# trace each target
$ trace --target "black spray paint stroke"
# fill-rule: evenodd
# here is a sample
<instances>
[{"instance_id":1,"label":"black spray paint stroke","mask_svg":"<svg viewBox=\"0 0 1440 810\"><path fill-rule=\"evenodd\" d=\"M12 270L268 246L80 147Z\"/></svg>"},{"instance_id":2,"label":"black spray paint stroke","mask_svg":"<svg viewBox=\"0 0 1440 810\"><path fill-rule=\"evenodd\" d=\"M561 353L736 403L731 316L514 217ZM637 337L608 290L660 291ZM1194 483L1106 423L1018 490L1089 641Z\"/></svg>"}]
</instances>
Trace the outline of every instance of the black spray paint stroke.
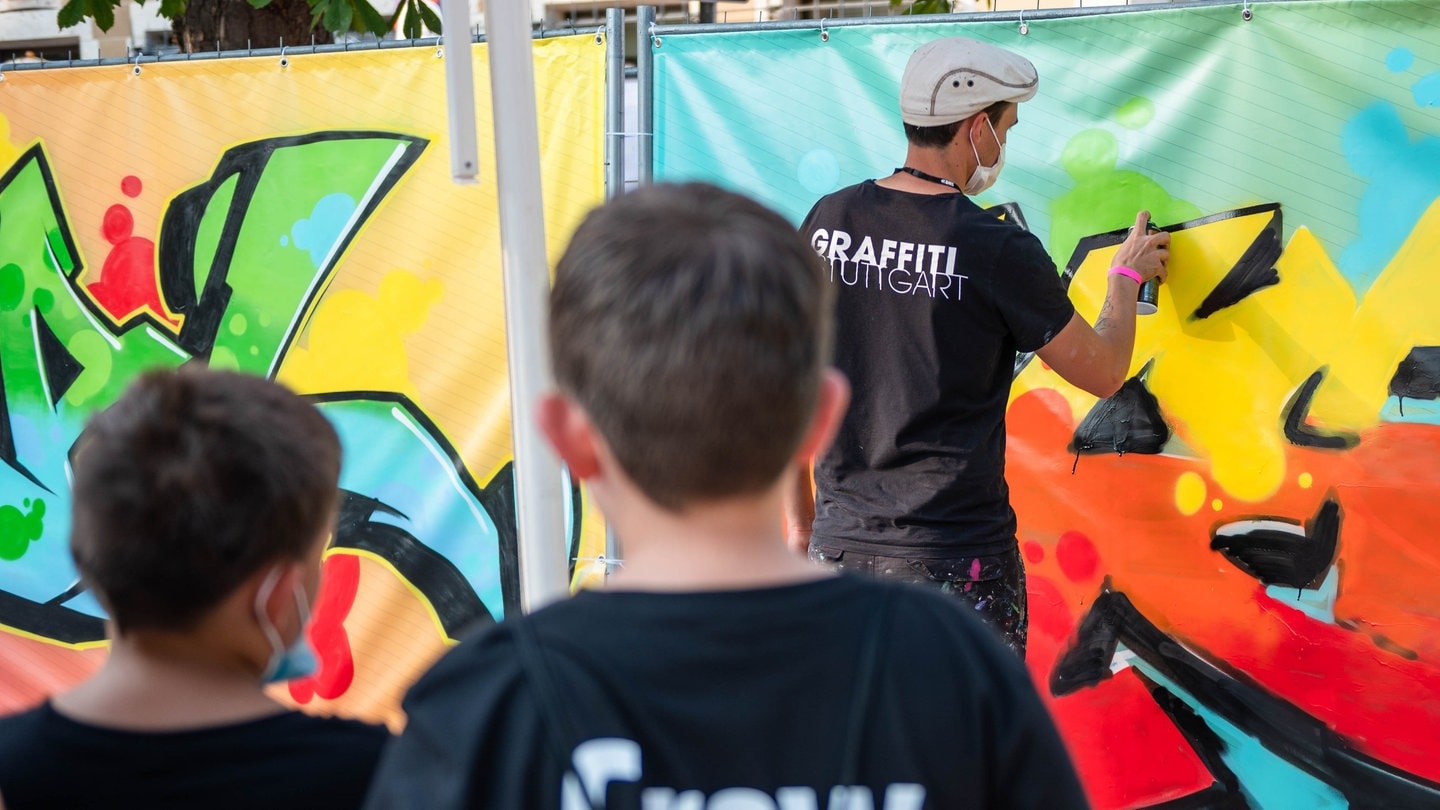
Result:
<instances>
[{"instance_id":1,"label":"black spray paint stroke","mask_svg":"<svg viewBox=\"0 0 1440 810\"><path fill-rule=\"evenodd\" d=\"M45 484L19 460L18 453L14 440L13 429L8 410L8 398L5 394L3 364L0 364L0 458L11 468L41 489L53 495L54 491ZM0 611L0 616L5 615Z\"/></svg>"},{"instance_id":2,"label":"black spray paint stroke","mask_svg":"<svg viewBox=\"0 0 1440 810\"><path fill-rule=\"evenodd\" d=\"M1342 512L1337 501L1331 497L1323 502L1315 516L1305 524L1304 535L1276 529L1259 528L1242 534L1220 534L1224 526L1217 527L1212 534L1211 549L1219 552L1242 571L1264 584L1302 589L1319 587L1336 558Z\"/></svg>"},{"instance_id":3,"label":"black spray paint stroke","mask_svg":"<svg viewBox=\"0 0 1440 810\"><path fill-rule=\"evenodd\" d=\"M1148 810L1248 810L1250 806L1240 788L1239 778L1224 762L1222 755L1227 749L1226 744L1184 700L1138 671L1132 670L1161 709L1190 744L1195 753L1215 780L1212 785L1196 793L1150 806Z\"/></svg>"},{"instance_id":4,"label":"black spray paint stroke","mask_svg":"<svg viewBox=\"0 0 1440 810\"><path fill-rule=\"evenodd\" d=\"M84 370L84 366L64 345L45 320L38 308L32 311L31 316L35 321L35 327L38 339L41 370L46 380L52 408L58 407L59 402Z\"/></svg>"},{"instance_id":5,"label":"black spray paint stroke","mask_svg":"<svg viewBox=\"0 0 1440 810\"><path fill-rule=\"evenodd\" d=\"M72 264L71 277L77 277L83 270L83 264L71 233L55 180L42 145L37 143L22 153L0 179L0 196L4 193L20 174L30 168L32 163L39 174L51 209L56 219L56 232ZM8 398L5 394L3 369L0 369L0 460L45 492L54 494L54 490L47 486L19 460L8 408ZM41 236L49 243L53 234L47 233ZM85 296L77 296L84 305L88 303ZM63 276L64 267L56 267Z\"/></svg>"},{"instance_id":6,"label":"black spray paint stroke","mask_svg":"<svg viewBox=\"0 0 1440 810\"><path fill-rule=\"evenodd\" d=\"M1108 579L1080 624L1075 637L1052 671L1048 687L1057 698L1113 677L1110 664L1120 643L1209 710L1241 730L1278 757L1342 793L1354 807L1429 808L1440 806L1440 785L1356 751L1347 740L1318 719L1260 687L1245 674L1211 662L1156 627L1137 610L1124 593L1113 590Z\"/></svg>"},{"instance_id":7,"label":"black spray paint stroke","mask_svg":"<svg viewBox=\"0 0 1440 810\"><path fill-rule=\"evenodd\" d=\"M1115 394L1096 403L1076 428L1068 450L1076 454L1126 453L1159 454L1170 437L1171 431L1162 414L1157 400L1142 380L1142 373L1127 380Z\"/></svg>"},{"instance_id":8,"label":"black spray paint stroke","mask_svg":"<svg viewBox=\"0 0 1440 810\"><path fill-rule=\"evenodd\" d=\"M1208 295L1197 313L1215 298L1216 305L1202 317L1206 317L1224 306L1232 305L1257 289L1279 282L1278 274L1273 280L1247 290L1252 278L1264 281L1264 274L1253 269L1271 249L1279 250L1280 216L1281 205L1277 203L1266 203L1225 211L1163 227L1151 225L1158 230L1173 234L1223 221L1274 211L1271 221L1264 226L1255 241L1265 242L1273 230L1275 244L1261 250L1253 241L1239 260ZM1130 226L1084 237L1079 240L1061 275L1062 286L1067 292L1075 275L1091 252L1121 244L1129 234ZM1017 355L1013 373L1016 377L1033 358L1033 353L1022 353ZM1267 268L1273 272L1274 259ZM1228 300L1238 294L1239 298ZM1192 313L1191 319L1198 317Z\"/></svg>"},{"instance_id":9,"label":"black spray paint stroke","mask_svg":"<svg viewBox=\"0 0 1440 810\"><path fill-rule=\"evenodd\" d=\"M993 212L1004 221L1011 222L1026 232L1030 231L1021 206L1018 202L1008 202L989 207L985 210Z\"/></svg>"},{"instance_id":10,"label":"black spray paint stroke","mask_svg":"<svg viewBox=\"0 0 1440 810\"><path fill-rule=\"evenodd\" d=\"M403 528L374 520L376 512L406 518L404 514L379 500L344 490L333 546L367 551L375 554L393 566L404 579L421 592L434 610L447 637L458 640L464 632L478 623L491 624L495 620L463 575L451 561L424 544Z\"/></svg>"},{"instance_id":11,"label":"black spray paint stroke","mask_svg":"<svg viewBox=\"0 0 1440 810\"><path fill-rule=\"evenodd\" d=\"M1399 399L1400 416L1404 415L1403 402L1406 397L1413 399L1428 400L1440 399L1440 346L1416 346L1400 363L1389 384L1389 393Z\"/></svg>"},{"instance_id":12,"label":"black spray paint stroke","mask_svg":"<svg viewBox=\"0 0 1440 810\"><path fill-rule=\"evenodd\" d=\"M1275 266L1282 252L1282 216L1279 204L1275 204L1272 218L1261 230L1240 258L1189 317L1193 320L1205 319L1220 310L1238 303L1256 291L1280 283L1280 278Z\"/></svg>"},{"instance_id":13,"label":"black spray paint stroke","mask_svg":"<svg viewBox=\"0 0 1440 810\"><path fill-rule=\"evenodd\" d=\"M320 403L349 401L384 402L400 407L438 446L463 486L472 494L491 519L497 531L503 609L506 616L517 615L521 612L518 543L518 524L513 462L507 462L484 487L479 486L455 448L429 416L404 395L396 392L368 391L326 393L307 396L310 401ZM448 559L424 546L425 552L444 562L459 578L459 585L438 568L426 565L415 568L416 580L398 562L379 549L369 549L391 561L407 580L426 596L441 617L442 627L461 627L474 620L475 610L465 604L464 593L489 615L474 590ZM580 541L583 508L582 495L577 483L571 481L571 531L568 539L571 579ZM442 607L453 603L456 607L450 615L442 614ZM400 514L376 500L382 511ZM390 538L391 547L400 548L395 538ZM336 546L346 546L337 535ZM407 559L417 559L413 553L407 552ZM428 589L433 584L435 591L433 596ZM423 547L412 535L411 540Z\"/></svg>"},{"instance_id":14,"label":"black spray paint stroke","mask_svg":"<svg viewBox=\"0 0 1440 810\"><path fill-rule=\"evenodd\" d=\"M74 242L54 176L42 144L38 142L22 153L0 179L0 194L2 194L33 161L40 175L50 207L56 219L56 229L70 260L73 264L69 271L71 278L78 278L84 268L78 248ZM51 238L51 233L41 234L47 241ZM58 272L64 273L66 268L56 267Z\"/></svg>"},{"instance_id":15,"label":"black spray paint stroke","mask_svg":"<svg viewBox=\"0 0 1440 810\"><path fill-rule=\"evenodd\" d=\"M100 641L106 638L104 619L74 610L52 600L42 604L8 592L0 590L0 612L4 625L28 634L66 644L74 645ZM79 594L73 589L61 595L68 599Z\"/></svg>"},{"instance_id":16,"label":"black spray paint stroke","mask_svg":"<svg viewBox=\"0 0 1440 810\"><path fill-rule=\"evenodd\" d=\"M1356 435L1314 428L1307 423L1308 412L1314 396L1328 369L1323 367L1313 373L1300 385L1282 410L1283 432L1288 441L1297 446L1325 449L1344 450L1352 448L1358 444L1360 438Z\"/></svg>"},{"instance_id":17,"label":"black spray paint stroke","mask_svg":"<svg viewBox=\"0 0 1440 810\"><path fill-rule=\"evenodd\" d=\"M492 520L497 531L503 607L506 616L520 612L520 597L518 559L518 529L512 467L508 462L484 488L478 484L458 452L435 423L403 393L383 391L351 391L322 393L305 397L315 403L356 401L388 403L400 408L435 442L464 488L473 495ZM442 576L433 581L437 588L433 605L437 611L462 590ZM462 607L450 616L441 615L442 626L449 628L450 623L464 624L475 614L471 608ZM479 606L480 600L464 577L459 576L464 591ZM431 595L426 589L429 580L416 581L406 578L430 600ZM427 548L425 549L440 559L446 559ZM398 562L392 560L404 575Z\"/></svg>"},{"instance_id":18,"label":"black spray paint stroke","mask_svg":"<svg viewBox=\"0 0 1440 810\"><path fill-rule=\"evenodd\" d=\"M176 343L196 358L208 358L233 289L225 282L249 207L269 158L279 149L339 140L378 139L409 143L402 156L380 182L364 207L360 209L332 253L329 265L316 269L316 280L327 278L360 228L427 146L428 140L395 132L369 131L330 131L250 142L224 152L209 180L174 197L163 217L157 249L160 285L170 311L185 318ZM195 258L198 230L213 196L223 184L238 175L211 266L203 268L204 286L197 299ZM325 286L318 282L311 287L311 299L300 302L298 311L306 312ZM284 356L297 331L291 330L276 356Z\"/></svg>"}]
</instances>

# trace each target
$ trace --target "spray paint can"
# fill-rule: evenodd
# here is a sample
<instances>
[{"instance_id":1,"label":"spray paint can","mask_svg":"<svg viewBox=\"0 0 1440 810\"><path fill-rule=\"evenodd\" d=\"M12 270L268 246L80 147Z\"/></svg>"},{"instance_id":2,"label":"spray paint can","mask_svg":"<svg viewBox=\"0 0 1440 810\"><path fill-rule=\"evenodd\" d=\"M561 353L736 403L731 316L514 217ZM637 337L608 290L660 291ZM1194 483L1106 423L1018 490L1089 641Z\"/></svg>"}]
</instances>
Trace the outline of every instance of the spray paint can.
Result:
<instances>
[{"instance_id":1,"label":"spray paint can","mask_svg":"<svg viewBox=\"0 0 1440 810\"><path fill-rule=\"evenodd\" d=\"M1137 303L1137 315L1152 315L1158 312L1158 298L1160 283L1159 277L1143 282L1139 289ZM1153 225L1152 221L1147 226L1147 233L1157 233L1161 230Z\"/></svg>"},{"instance_id":2,"label":"spray paint can","mask_svg":"<svg viewBox=\"0 0 1440 810\"><path fill-rule=\"evenodd\" d=\"M1158 310L1158 295L1160 282L1158 278L1152 278L1141 285L1139 289L1136 311L1138 315L1154 315Z\"/></svg>"}]
</instances>

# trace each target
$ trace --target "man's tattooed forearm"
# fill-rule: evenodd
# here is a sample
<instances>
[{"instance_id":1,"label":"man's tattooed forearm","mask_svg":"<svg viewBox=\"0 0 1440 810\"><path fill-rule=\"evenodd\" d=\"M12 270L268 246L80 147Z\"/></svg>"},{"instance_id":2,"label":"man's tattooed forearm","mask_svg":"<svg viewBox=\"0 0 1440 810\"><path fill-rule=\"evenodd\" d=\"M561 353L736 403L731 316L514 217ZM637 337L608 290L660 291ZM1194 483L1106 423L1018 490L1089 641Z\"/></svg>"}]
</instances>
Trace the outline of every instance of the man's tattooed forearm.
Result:
<instances>
[{"instance_id":1,"label":"man's tattooed forearm","mask_svg":"<svg viewBox=\"0 0 1440 810\"><path fill-rule=\"evenodd\" d=\"M1093 327L1096 332L1104 332L1112 325L1111 318L1113 306L1109 296L1107 295Z\"/></svg>"}]
</instances>

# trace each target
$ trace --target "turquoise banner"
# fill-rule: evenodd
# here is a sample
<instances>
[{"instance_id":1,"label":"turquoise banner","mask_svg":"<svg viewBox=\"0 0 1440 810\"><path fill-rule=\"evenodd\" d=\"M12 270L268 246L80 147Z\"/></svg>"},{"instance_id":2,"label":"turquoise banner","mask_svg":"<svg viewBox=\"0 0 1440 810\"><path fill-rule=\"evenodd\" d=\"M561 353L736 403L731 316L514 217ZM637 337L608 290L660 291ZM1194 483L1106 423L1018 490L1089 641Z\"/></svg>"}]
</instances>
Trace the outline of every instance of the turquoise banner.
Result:
<instances>
[{"instance_id":1,"label":"turquoise banner","mask_svg":"<svg viewBox=\"0 0 1440 810\"><path fill-rule=\"evenodd\" d=\"M905 153L897 103L899 76L911 50L929 39L960 34L1012 49L1035 62L1041 77L1038 97L1023 106L1001 179L981 202L1019 202L1030 225L1063 265L1079 235L1127 225L1138 205L1150 206L1161 224L1250 203L1283 199L1289 221L1310 226L1352 283L1367 288L1440 190L1440 153L1433 136L1440 132L1440 13L1431 2L1256 3L1248 23L1239 4L1171 9L1162 4L1091 16L1029 21L1024 36L1015 22L966 22L962 16L932 23L829 27L823 42L818 29L665 36L654 52L657 75L656 176L667 180L704 179L745 190L799 221L817 196L862 179L888 175Z\"/></svg>"},{"instance_id":2,"label":"turquoise banner","mask_svg":"<svg viewBox=\"0 0 1440 810\"><path fill-rule=\"evenodd\" d=\"M1033 361L1017 373L1007 416L1007 473L1027 567L1031 626L1028 665L1061 728L1096 807L1440 807L1440 534L1440 159L1440 12L1433 2L1373 1L1110 7L1089 16L1001 21L952 16L809 28L662 31L655 48L657 178L711 181L758 197L798 223L821 194L894 171L906 154L896 98L902 69L915 46L938 37L964 35L1012 49L1036 63L1041 79L1037 97L1021 105L999 182L978 198L1044 240L1082 316L1095 320L1118 230L1144 208L1173 235L1170 281L1160 289L1160 313L1139 319L1131 379L1116 397L1099 402ZM1154 432L1147 447L1125 440L1137 423Z\"/></svg>"}]
</instances>

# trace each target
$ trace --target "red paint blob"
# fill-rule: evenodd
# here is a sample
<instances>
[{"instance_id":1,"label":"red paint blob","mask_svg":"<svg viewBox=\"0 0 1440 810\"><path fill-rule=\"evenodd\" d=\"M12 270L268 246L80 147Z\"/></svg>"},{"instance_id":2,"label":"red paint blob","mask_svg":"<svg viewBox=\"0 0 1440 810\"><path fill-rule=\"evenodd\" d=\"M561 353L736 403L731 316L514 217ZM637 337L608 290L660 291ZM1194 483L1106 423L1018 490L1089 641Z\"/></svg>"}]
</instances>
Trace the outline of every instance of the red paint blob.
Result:
<instances>
[{"instance_id":1,"label":"red paint blob","mask_svg":"<svg viewBox=\"0 0 1440 810\"><path fill-rule=\"evenodd\" d=\"M1095 574L1099 561L1098 552L1090 539L1080 532L1070 531L1061 536L1056 547L1056 558L1064 575L1072 581L1077 582L1090 579Z\"/></svg>"},{"instance_id":2,"label":"red paint blob","mask_svg":"<svg viewBox=\"0 0 1440 810\"><path fill-rule=\"evenodd\" d=\"M1027 580L1027 597L1030 626L1034 632L1042 633L1057 641L1065 640L1071 633L1075 625L1074 616L1061 591L1050 579L1042 576L1028 575Z\"/></svg>"},{"instance_id":3,"label":"red paint blob","mask_svg":"<svg viewBox=\"0 0 1440 810\"><path fill-rule=\"evenodd\" d=\"M315 697L332 701L344 694L352 684L355 672L353 655L343 622L353 606L359 588L360 570L358 557L346 554L333 554L324 562L320 589L315 601L308 635L320 666L314 675L291 681L288 686L292 697L299 703L307 703Z\"/></svg>"},{"instance_id":4,"label":"red paint blob","mask_svg":"<svg viewBox=\"0 0 1440 810\"><path fill-rule=\"evenodd\" d=\"M142 190L142 183L140 179L132 174L122 179L121 184L121 190L127 196L133 198L138 196Z\"/></svg>"},{"instance_id":5,"label":"red paint blob","mask_svg":"<svg viewBox=\"0 0 1440 810\"><path fill-rule=\"evenodd\" d=\"M1043 546L1037 542L1032 540L1028 540L1021 544L1026 561L1032 565L1041 563L1045 557L1045 551Z\"/></svg>"},{"instance_id":6,"label":"red paint blob","mask_svg":"<svg viewBox=\"0 0 1440 810\"><path fill-rule=\"evenodd\" d=\"M113 244L118 244L132 235L134 222L132 214L126 206L119 204L111 206L104 215L102 227L102 233L107 240Z\"/></svg>"}]
</instances>

